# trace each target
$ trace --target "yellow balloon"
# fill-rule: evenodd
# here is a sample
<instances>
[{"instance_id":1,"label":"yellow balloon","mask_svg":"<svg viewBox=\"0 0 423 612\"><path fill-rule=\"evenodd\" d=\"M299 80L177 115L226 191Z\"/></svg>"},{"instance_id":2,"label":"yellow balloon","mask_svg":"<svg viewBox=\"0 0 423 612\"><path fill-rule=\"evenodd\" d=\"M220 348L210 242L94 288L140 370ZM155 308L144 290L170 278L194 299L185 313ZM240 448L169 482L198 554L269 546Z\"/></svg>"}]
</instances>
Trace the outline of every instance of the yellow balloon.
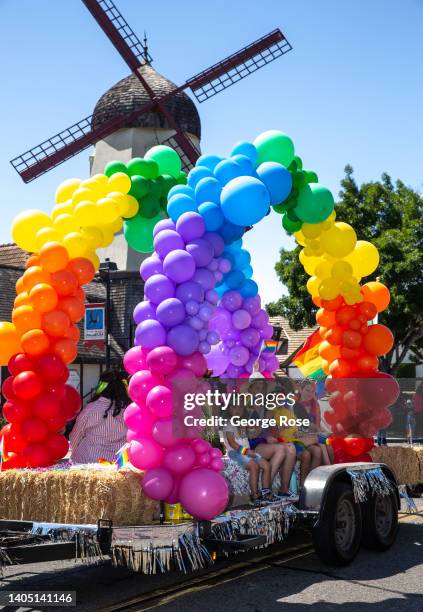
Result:
<instances>
[{"instance_id":1,"label":"yellow balloon","mask_svg":"<svg viewBox=\"0 0 423 612\"><path fill-rule=\"evenodd\" d=\"M119 216L123 217L126 216L125 213L128 207L128 198L132 196L127 195L120 192L109 192L106 197L112 199L117 202L118 206Z\"/></svg>"},{"instance_id":2,"label":"yellow balloon","mask_svg":"<svg viewBox=\"0 0 423 612\"><path fill-rule=\"evenodd\" d=\"M75 207L74 211L74 215L77 220L82 226L86 226L93 225L98 221L98 210L97 206L94 202L87 200L78 203Z\"/></svg>"},{"instance_id":3,"label":"yellow balloon","mask_svg":"<svg viewBox=\"0 0 423 612\"><path fill-rule=\"evenodd\" d=\"M61 234L57 230L52 227L46 227L39 230L36 234L37 252L48 242L61 242L62 238Z\"/></svg>"},{"instance_id":4,"label":"yellow balloon","mask_svg":"<svg viewBox=\"0 0 423 612\"><path fill-rule=\"evenodd\" d=\"M52 215L51 215L53 220L57 217L62 214L73 214L73 209L72 202L73 201L69 200L65 202L58 204L55 205L52 211Z\"/></svg>"},{"instance_id":5,"label":"yellow balloon","mask_svg":"<svg viewBox=\"0 0 423 612\"><path fill-rule=\"evenodd\" d=\"M52 220L47 214L39 210L29 209L19 214L14 220L12 226L12 236L15 243L21 248L26 251L33 252L37 250L36 233L43 228L52 226Z\"/></svg>"},{"instance_id":6,"label":"yellow balloon","mask_svg":"<svg viewBox=\"0 0 423 612\"><path fill-rule=\"evenodd\" d=\"M91 179L96 181L101 187L104 190L105 194L108 187L108 178L105 174L99 173L97 173L91 177Z\"/></svg>"},{"instance_id":7,"label":"yellow balloon","mask_svg":"<svg viewBox=\"0 0 423 612\"><path fill-rule=\"evenodd\" d=\"M112 243L114 239L114 234L110 224L102 224L100 227L101 230L103 235L103 241L101 245L102 248L104 248L112 244Z\"/></svg>"},{"instance_id":8,"label":"yellow balloon","mask_svg":"<svg viewBox=\"0 0 423 612\"><path fill-rule=\"evenodd\" d=\"M79 257L83 257L87 251L88 247L87 242L84 237L80 232L70 232L65 236L63 240L63 244L66 248L71 259Z\"/></svg>"},{"instance_id":9,"label":"yellow balloon","mask_svg":"<svg viewBox=\"0 0 423 612\"><path fill-rule=\"evenodd\" d=\"M102 220L103 223L111 223L115 221L119 215L119 203L115 200L109 197L98 200L97 205L97 210L98 218Z\"/></svg>"},{"instance_id":10,"label":"yellow balloon","mask_svg":"<svg viewBox=\"0 0 423 612\"><path fill-rule=\"evenodd\" d=\"M118 172L108 177L108 182L109 192L117 191L122 193L127 194L131 188L131 181L130 177L126 174L122 172Z\"/></svg>"},{"instance_id":11,"label":"yellow balloon","mask_svg":"<svg viewBox=\"0 0 423 612\"><path fill-rule=\"evenodd\" d=\"M123 219L120 217L119 217L111 224L111 228L114 234L116 234L122 230L123 226Z\"/></svg>"},{"instance_id":12,"label":"yellow balloon","mask_svg":"<svg viewBox=\"0 0 423 612\"><path fill-rule=\"evenodd\" d=\"M309 239L318 238L316 237L320 236L322 229L318 226L321 224L313 224L303 223L301 230L304 236Z\"/></svg>"},{"instance_id":13,"label":"yellow balloon","mask_svg":"<svg viewBox=\"0 0 423 612\"><path fill-rule=\"evenodd\" d=\"M332 265L331 263L326 260L322 259L321 259L317 265L315 269L315 275L321 279L329 277L331 275Z\"/></svg>"},{"instance_id":14,"label":"yellow balloon","mask_svg":"<svg viewBox=\"0 0 423 612\"><path fill-rule=\"evenodd\" d=\"M331 256L340 258L346 256L354 249L357 239L355 231L349 224L342 222L335 222L332 228L322 234L320 241L322 249Z\"/></svg>"},{"instance_id":15,"label":"yellow balloon","mask_svg":"<svg viewBox=\"0 0 423 612\"><path fill-rule=\"evenodd\" d=\"M71 232L79 231L80 224L77 220L73 215L66 214L62 214L55 218L53 223L53 227L63 236Z\"/></svg>"},{"instance_id":16,"label":"yellow balloon","mask_svg":"<svg viewBox=\"0 0 423 612\"><path fill-rule=\"evenodd\" d=\"M332 212L326 220L319 224L318 224L324 232L325 231L326 231L332 227L336 219L336 213L334 209Z\"/></svg>"},{"instance_id":17,"label":"yellow balloon","mask_svg":"<svg viewBox=\"0 0 423 612\"><path fill-rule=\"evenodd\" d=\"M294 236L298 244L299 244L302 246L306 246L306 242L305 237L300 229L299 231L295 232L294 231Z\"/></svg>"},{"instance_id":18,"label":"yellow balloon","mask_svg":"<svg viewBox=\"0 0 423 612\"><path fill-rule=\"evenodd\" d=\"M89 201L96 202L98 198L97 194L93 190L81 187L75 191L72 197L72 203L74 207L79 203L85 201Z\"/></svg>"},{"instance_id":19,"label":"yellow balloon","mask_svg":"<svg viewBox=\"0 0 423 612\"><path fill-rule=\"evenodd\" d=\"M0 322L0 366L6 366L8 363L11 357L17 353L21 352L20 338L14 324L9 322Z\"/></svg>"},{"instance_id":20,"label":"yellow balloon","mask_svg":"<svg viewBox=\"0 0 423 612\"><path fill-rule=\"evenodd\" d=\"M124 214L121 215L126 218L131 218L135 216L138 212L139 210L139 206L138 202L136 198L130 195L126 195L127 203L127 207Z\"/></svg>"},{"instance_id":21,"label":"yellow balloon","mask_svg":"<svg viewBox=\"0 0 423 612\"><path fill-rule=\"evenodd\" d=\"M93 226L86 226L81 228L80 232L84 238L87 242L88 247L90 251L101 247L104 240L103 232L99 227Z\"/></svg>"},{"instance_id":22,"label":"yellow balloon","mask_svg":"<svg viewBox=\"0 0 423 612\"><path fill-rule=\"evenodd\" d=\"M321 281L320 279L315 276L311 276L308 280L306 286L308 292L313 296L318 295L319 288Z\"/></svg>"},{"instance_id":23,"label":"yellow balloon","mask_svg":"<svg viewBox=\"0 0 423 612\"><path fill-rule=\"evenodd\" d=\"M89 259L93 264L96 270L96 272L99 268L100 264L100 260L96 253L93 251L88 251L84 254L84 258Z\"/></svg>"},{"instance_id":24,"label":"yellow balloon","mask_svg":"<svg viewBox=\"0 0 423 612\"><path fill-rule=\"evenodd\" d=\"M353 273L353 269L350 263L343 260L339 260L332 264L331 273L332 277L336 279L341 281L348 280L352 277Z\"/></svg>"},{"instance_id":25,"label":"yellow balloon","mask_svg":"<svg viewBox=\"0 0 423 612\"><path fill-rule=\"evenodd\" d=\"M60 184L56 191L55 196L55 202L58 204L63 203L72 198L73 193L78 189L81 183L81 180L76 178L72 178L64 181Z\"/></svg>"},{"instance_id":26,"label":"yellow balloon","mask_svg":"<svg viewBox=\"0 0 423 612\"><path fill-rule=\"evenodd\" d=\"M339 281L331 277L321 280L318 291L319 295L322 299L329 300L333 299L337 297L340 291L340 286Z\"/></svg>"},{"instance_id":27,"label":"yellow balloon","mask_svg":"<svg viewBox=\"0 0 423 612\"><path fill-rule=\"evenodd\" d=\"M315 269L320 260L320 258L307 256L305 253L305 249L302 249L299 254L299 259L305 270L307 274L312 275L314 275L315 271Z\"/></svg>"},{"instance_id":28,"label":"yellow balloon","mask_svg":"<svg viewBox=\"0 0 423 612\"><path fill-rule=\"evenodd\" d=\"M354 249L350 255L346 259L353 267L354 271L358 276L363 277L370 275L378 268L380 258L378 250L375 245L367 241L363 241L359 240L356 244Z\"/></svg>"}]
</instances>

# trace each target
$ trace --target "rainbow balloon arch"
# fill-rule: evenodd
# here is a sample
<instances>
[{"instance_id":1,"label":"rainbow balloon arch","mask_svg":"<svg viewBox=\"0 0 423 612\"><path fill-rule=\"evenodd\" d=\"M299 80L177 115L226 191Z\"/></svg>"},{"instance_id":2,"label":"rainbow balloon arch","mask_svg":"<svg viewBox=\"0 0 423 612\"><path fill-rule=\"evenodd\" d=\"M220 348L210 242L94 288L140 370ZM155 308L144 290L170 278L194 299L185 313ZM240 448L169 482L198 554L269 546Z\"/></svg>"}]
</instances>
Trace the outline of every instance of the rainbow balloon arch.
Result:
<instances>
[{"instance_id":1,"label":"rainbow balloon arch","mask_svg":"<svg viewBox=\"0 0 423 612\"><path fill-rule=\"evenodd\" d=\"M290 138L280 131L267 131L253 141L237 143L228 158L212 155L201 156L188 176L181 170L181 161L174 149L161 145L152 148L141 158L107 164L105 172L84 180L70 179L59 186L51 215L31 209L17 216L12 227L13 240L24 250L31 252L23 275L17 282L12 322L0 323L0 363L8 366L10 374L1 387L6 400L3 413L9 424L3 428L4 468L47 467L66 455L69 444L60 431L80 410L80 396L68 383L68 365L77 357L78 323L84 316L84 285L92 280L99 265L96 249L108 246L122 229L131 248L151 255L144 260L139 271L145 282L145 296L135 309L135 346L128 351L123 362L131 377L129 385L130 404L125 412L131 464L145 472L141 485L148 496L171 503L179 501L192 516L208 520L223 511L228 501L228 486L222 475L221 452L200 437L201 431L193 429L190 437L175 438L172 426L172 383L178 379L200 379L208 369L221 378L248 378L256 367L268 378L279 367L275 355L260 352L263 341L272 337L272 326L259 298L248 251L243 248L242 235L272 210L282 215L282 226L303 247L298 256L309 278L306 286L318 310L316 316L322 341L319 348L332 408L324 416L334 435L368 437L391 423L389 407L399 394L396 380L378 370L379 357L390 350L394 339L388 328L372 321L389 303L389 290L379 282L359 283L376 270L380 257L374 244L359 240L350 224L336 220L333 196L313 171L305 170Z\"/></svg>"}]
</instances>

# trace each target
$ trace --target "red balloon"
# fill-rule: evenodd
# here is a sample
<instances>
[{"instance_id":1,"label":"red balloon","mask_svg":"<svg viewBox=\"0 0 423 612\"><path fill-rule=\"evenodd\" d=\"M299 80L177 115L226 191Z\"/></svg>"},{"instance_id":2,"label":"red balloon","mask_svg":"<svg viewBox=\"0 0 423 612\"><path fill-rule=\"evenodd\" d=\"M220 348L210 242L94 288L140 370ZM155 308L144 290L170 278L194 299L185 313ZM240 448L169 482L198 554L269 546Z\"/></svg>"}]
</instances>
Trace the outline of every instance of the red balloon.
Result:
<instances>
[{"instance_id":1,"label":"red balloon","mask_svg":"<svg viewBox=\"0 0 423 612\"><path fill-rule=\"evenodd\" d=\"M65 270L60 270L51 274L51 283L54 288L59 296L68 296L73 294L78 288L79 284L77 276L69 269L63 269Z\"/></svg>"},{"instance_id":2,"label":"red balloon","mask_svg":"<svg viewBox=\"0 0 423 612\"><path fill-rule=\"evenodd\" d=\"M55 341L52 345L52 350L56 356L58 356L61 360L67 364L73 362L77 355L78 351L76 342L73 340L65 338L60 338Z\"/></svg>"},{"instance_id":3,"label":"red balloon","mask_svg":"<svg viewBox=\"0 0 423 612\"><path fill-rule=\"evenodd\" d=\"M335 378L345 378L351 375L352 371L352 366L349 360L343 358L339 358L332 362L329 368L331 375Z\"/></svg>"},{"instance_id":4,"label":"red balloon","mask_svg":"<svg viewBox=\"0 0 423 612\"><path fill-rule=\"evenodd\" d=\"M2 465L2 470L5 471L11 469L17 469L27 467L24 458L19 454L12 452L7 454L7 459Z\"/></svg>"},{"instance_id":5,"label":"red balloon","mask_svg":"<svg viewBox=\"0 0 423 612\"><path fill-rule=\"evenodd\" d=\"M346 326L351 320L355 318L356 313L354 307L349 305L345 305L340 308L336 311L335 318L337 324L342 326Z\"/></svg>"},{"instance_id":6,"label":"red balloon","mask_svg":"<svg viewBox=\"0 0 423 612\"><path fill-rule=\"evenodd\" d=\"M46 467L52 465L54 461L49 451L44 444L31 444L25 448L23 452L23 456L28 466L33 467Z\"/></svg>"},{"instance_id":7,"label":"red balloon","mask_svg":"<svg viewBox=\"0 0 423 612\"><path fill-rule=\"evenodd\" d=\"M342 346L340 349L340 356L346 359L356 359L362 354L360 349L353 349Z\"/></svg>"},{"instance_id":8,"label":"red balloon","mask_svg":"<svg viewBox=\"0 0 423 612\"><path fill-rule=\"evenodd\" d=\"M62 337L67 330L70 326L70 319L66 313L57 309L43 314L42 319L42 327L45 332L51 337Z\"/></svg>"},{"instance_id":9,"label":"red balloon","mask_svg":"<svg viewBox=\"0 0 423 612\"><path fill-rule=\"evenodd\" d=\"M40 442L46 439L48 435L48 429L44 422L37 418L32 418L22 423L21 428L22 435L29 443L34 442Z\"/></svg>"},{"instance_id":10,"label":"red balloon","mask_svg":"<svg viewBox=\"0 0 423 612\"><path fill-rule=\"evenodd\" d=\"M366 353L360 356L356 363L359 372L371 372L377 370L379 364L379 360L375 355L371 355Z\"/></svg>"},{"instance_id":11,"label":"red balloon","mask_svg":"<svg viewBox=\"0 0 423 612\"><path fill-rule=\"evenodd\" d=\"M66 420L64 415L61 413L52 418L47 420L46 419L45 423L50 433L55 433L63 430L66 424Z\"/></svg>"},{"instance_id":12,"label":"red balloon","mask_svg":"<svg viewBox=\"0 0 423 612\"><path fill-rule=\"evenodd\" d=\"M77 278L79 285L83 285L89 282L94 278L95 274L95 270L94 266L90 260L80 257L71 260L68 265L67 269L74 273Z\"/></svg>"},{"instance_id":13,"label":"red balloon","mask_svg":"<svg viewBox=\"0 0 423 612\"><path fill-rule=\"evenodd\" d=\"M69 374L68 370L63 361L57 355L51 354L46 354L38 358L36 364L36 371L45 382L60 382L65 383L68 378Z\"/></svg>"},{"instance_id":14,"label":"red balloon","mask_svg":"<svg viewBox=\"0 0 423 612\"><path fill-rule=\"evenodd\" d=\"M377 309L376 305L372 303L367 301L362 301L364 302L359 303L357 309L360 314L364 316L367 321L370 320L374 319L377 313Z\"/></svg>"},{"instance_id":15,"label":"red balloon","mask_svg":"<svg viewBox=\"0 0 423 612\"><path fill-rule=\"evenodd\" d=\"M65 395L63 399L62 406L62 411L67 421L69 421L75 418L79 412L81 408L81 400L79 392L69 385L65 385Z\"/></svg>"},{"instance_id":16,"label":"red balloon","mask_svg":"<svg viewBox=\"0 0 423 612\"><path fill-rule=\"evenodd\" d=\"M363 453L366 446L363 438L354 437L344 439L344 449L346 453L352 457L355 457Z\"/></svg>"},{"instance_id":17,"label":"red balloon","mask_svg":"<svg viewBox=\"0 0 423 612\"><path fill-rule=\"evenodd\" d=\"M48 450L54 461L56 461L65 457L69 449L69 443L67 439L63 435L59 434L54 434L47 439L46 445Z\"/></svg>"},{"instance_id":18,"label":"red balloon","mask_svg":"<svg viewBox=\"0 0 423 612\"><path fill-rule=\"evenodd\" d=\"M33 413L35 417L44 421L53 418L59 414L61 410L61 406L60 403L54 396L47 393L45 393L38 396L33 402L32 407Z\"/></svg>"},{"instance_id":19,"label":"red balloon","mask_svg":"<svg viewBox=\"0 0 423 612\"><path fill-rule=\"evenodd\" d=\"M65 312L68 316L72 322L77 322L81 320L84 316L85 310L85 306L83 302L75 297L70 296L68 297L64 297L59 300L57 308Z\"/></svg>"},{"instance_id":20,"label":"red balloon","mask_svg":"<svg viewBox=\"0 0 423 612\"><path fill-rule=\"evenodd\" d=\"M351 330L355 330L356 331L360 330L362 323L359 319L351 319L348 325Z\"/></svg>"},{"instance_id":21,"label":"red balloon","mask_svg":"<svg viewBox=\"0 0 423 612\"><path fill-rule=\"evenodd\" d=\"M337 325L335 325L328 329L328 330L325 336L325 340L327 340L330 344L335 345L339 345L341 344L344 331L343 328Z\"/></svg>"},{"instance_id":22,"label":"red balloon","mask_svg":"<svg viewBox=\"0 0 423 612\"><path fill-rule=\"evenodd\" d=\"M58 382L50 383L48 386L48 390L50 394L60 401L64 401L63 400L65 396L65 385L63 382L59 381Z\"/></svg>"},{"instance_id":23,"label":"red balloon","mask_svg":"<svg viewBox=\"0 0 423 612\"><path fill-rule=\"evenodd\" d=\"M21 399L26 400L32 399L38 395L42 391L43 387L42 382L40 378L35 372L31 371L24 371L19 374L14 378L13 383L13 390L16 396Z\"/></svg>"},{"instance_id":24,"label":"red balloon","mask_svg":"<svg viewBox=\"0 0 423 612\"><path fill-rule=\"evenodd\" d=\"M11 377L6 378L3 383L2 386L2 393L3 395L6 399L11 401L17 399L13 389L14 376L9 376Z\"/></svg>"},{"instance_id":25,"label":"red balloon","mask_svg":"<svg viewBox=\"0 0 423 612\"><path fill-rule=\"evenodd\" d=\"M4 437L6 450L9 452L21 453L27 445L27 441L25 439L22 435L21 430L21 425L16 423L9 425L9 431Z\"/></svg>"},{"instance_id":26,"label":"red balloon","mask_svg":"<svg viewBox=\"0 0 423 612\"><path fill-rule=\"evenodd\" d=\"M337 297L331 300L321 300L321 306L325 309L329 311L335 311L339 309L343 304L344 302L342 296L338 295Z\"/></svg>"},{"instance_id":27,"label":"red balloon","mask_svg":"<svg viewBox=\"0 0 423 612\"><path fill-rule=\"evenodd\" d=\"M344 347L351 349L355 349L359 348L362 342L362 337L360 333L356 331L352 330L345 330L342 335L342 343Z\"/></svg>"},{"instance_id":28,"label":"red balloon","mask_svg":"<svg viewBox=\"0 0 423 612\"><path fill-rule=\"evenodd\" d=\"M8 366L9 371L12 376L15 376L20 373L27 370L33 370L34 362L29 356L24 353L18 353L12 357L9 361Z\"/></svg>"},{"instance_id":29,"label":"red balloon","mask_svg":"<svg viewBox=\"0 0 423 612\"><path fill-rule=\"evenodd\" d=\"M335 313L332 311L325 310L324 308L321 308L317 311L316 316L316 320L317 322L320 326L329 327L335 324Z\"/></svg>"},{"instance_id":30,"label":"red balloon","mask_svg":"<svg viewBox=\"0 0 423 612\"><path fill-rule=\"evenodd\" d=\"M32 416L31 407L27 402L16 400L11 402L9 401L6 402L3 407L3 415L6 420L11 423L20 423L26 420Z\"/></svg>"}]
</instances>

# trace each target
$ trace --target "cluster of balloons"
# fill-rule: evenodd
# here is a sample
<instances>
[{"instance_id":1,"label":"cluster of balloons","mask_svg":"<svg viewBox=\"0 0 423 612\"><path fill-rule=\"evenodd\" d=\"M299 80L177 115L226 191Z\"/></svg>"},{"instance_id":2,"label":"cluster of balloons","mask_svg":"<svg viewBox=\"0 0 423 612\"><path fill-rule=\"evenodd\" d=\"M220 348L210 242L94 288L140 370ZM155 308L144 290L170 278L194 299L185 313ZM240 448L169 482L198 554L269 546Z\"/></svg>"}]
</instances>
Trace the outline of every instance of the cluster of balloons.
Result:
<instances>
[{"instance_id":1,"label":"cluster of balloons","mask_svg":"<svg viewBox=\"0 0 423 612\"><path fill-rule=\"evenodd\" d=\"M362 462L371 462L372 459L369 453L374 447L374 442L373 437L359 437L353 436L345 437L339 437L331 436L326 442L331 445L334 451L335 463Z\"/></svg>"}]
</instances>

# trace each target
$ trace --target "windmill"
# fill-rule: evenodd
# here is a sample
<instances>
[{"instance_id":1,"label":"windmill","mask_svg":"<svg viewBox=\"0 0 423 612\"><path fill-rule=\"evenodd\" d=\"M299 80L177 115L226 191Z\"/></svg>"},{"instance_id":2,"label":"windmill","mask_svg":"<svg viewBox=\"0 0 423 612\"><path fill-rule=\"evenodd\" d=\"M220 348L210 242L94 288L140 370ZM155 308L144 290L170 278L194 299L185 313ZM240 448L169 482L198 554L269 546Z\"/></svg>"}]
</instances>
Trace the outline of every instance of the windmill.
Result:
<instances>
[{"instance_id":1,"label":"windmill","mask_svg":"<svg viewBox=\"0 0 423 612\"><path fill-rule=\"evenodd\" d=\"M173 132L165 143L177 150L181 157L184 169L188 169L194 165L199 156L198 149L182 130L166 107L166 102L179 93L187 89L191 90L198 102L202 103L276 59L290 51L292 47L280 30L276 29L233 54L191 78L163 95L157 95L139 70L145 63L151 60L146 47L141 42L111 0L82 0L84 4L146 91L150 101L128 114L121 114L94 126L90 115L10 161L24 182L28 183L126 125L128 121L136 118L145 113L153 111L162 113Z\"/></svg>"}]
</instances>

